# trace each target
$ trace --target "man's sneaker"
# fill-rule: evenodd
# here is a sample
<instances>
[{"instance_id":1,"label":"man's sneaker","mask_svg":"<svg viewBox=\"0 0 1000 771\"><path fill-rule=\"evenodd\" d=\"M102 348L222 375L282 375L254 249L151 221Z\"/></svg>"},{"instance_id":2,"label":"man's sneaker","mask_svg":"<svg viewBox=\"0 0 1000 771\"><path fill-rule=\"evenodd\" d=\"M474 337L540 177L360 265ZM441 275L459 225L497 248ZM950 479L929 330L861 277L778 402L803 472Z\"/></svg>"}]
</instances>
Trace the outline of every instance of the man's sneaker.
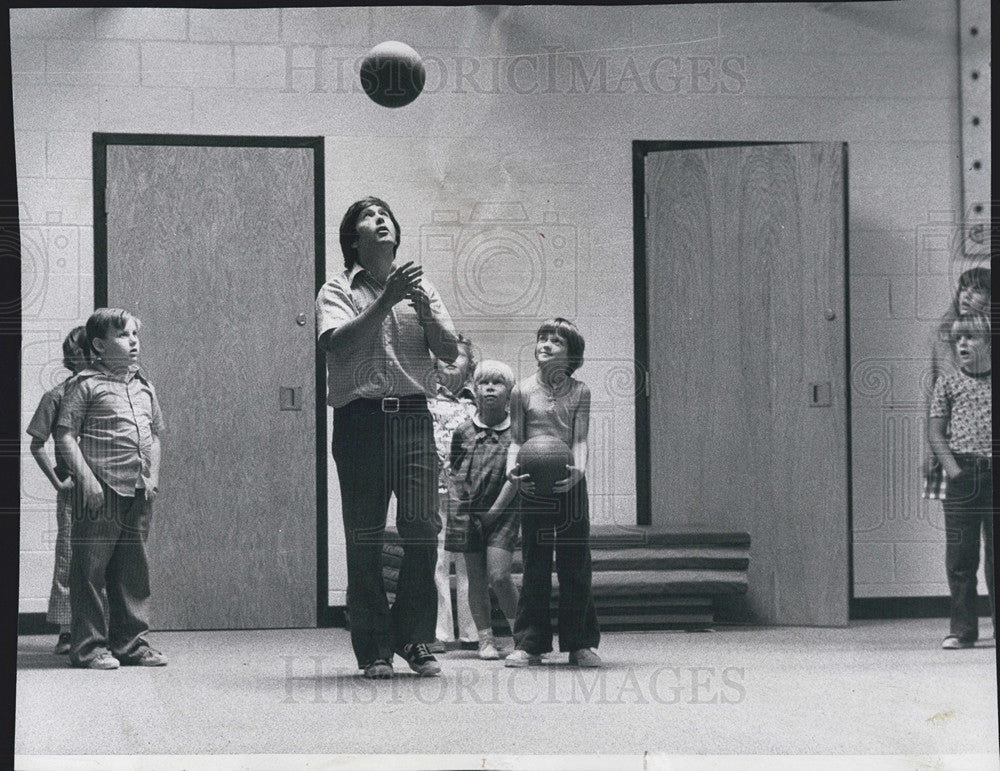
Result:
<instances>
[{"instance_id":1,"label":"man's sneaker","mask_svg":"<svg viewBox=\"0 0 1000 771\"><path fill-rule=\"evenodd\" d=\"M64 632L59 634L57 642L54 649L54 655L66 655L69 653L71 645L71 636L69 632Z\"/></svg>"},{"instance_id":2,"label":"man's sneaker","mask_svg":"<svg viewBox=\"0 0 1000 771\"><path fill-rule=\"evenodd\" d=\"M602 661L596 652L591 649L588 648L584 649L580 649L570 652L569 657L569 664L581 667L585 667L594 668L602 666Z\"/></svg>"},{"instance_id":3,"label":"man's sneaker","mask_svg":"<svg viewBox=\"0 0 1000 771\"><path fill-rule=\"evenodd\" d=\"M85 662L76 665L84 668L100 670L109 670L118 669L120 665L118 660L108 651L102 651L93 658Z\"/></svg>"},{"instance_id":4,"label":"man's sneaker","mask_svg":"<svg viewBox=\"0 0 1000 771\"><path fill-rule=\"evenodd\" d=\"M505 666L518 668L541 663L541 655L530 654L526 651L518 649L508 655L505 660Z\"/></svg>"},{"instance_id":5,"label":"man's sneaker","mask_svg":"<svg viewBox=\"0 0 1000 771\"><path fill-rule=\"evenodd\" d=\"M167 659L164 654L154 649L147 647L132 655L120 658L121 664L125 666L159 667L167 665Z\"/></svg>"},{"instance_id":6,"label":"man's sneaker","mask_svg":"<svg viewBox=\"0 0 1000 771\"><path fill-rule=\"evenodd\" d=\"M391 663L383 659L376 659L364 667L364 677L368 679L391 679L393 676L393 669Z\"/></svg>"},{"instance_id":7,"label":"man's sneaker","mask_svg":"<svg viewBox=\"0 0 1000 771\"><path fill-rule=\"evenodd\" d=\"M944 649L966 649L974 647L974 642L972 641L963 640L956 636L950 635L943 640L942 647Z\"/></svg>"},{"instance_id":8,"label":"man's sneaker","mask_svg":"<svg viewBox=\"0 0 1000 771\"><path fill-rule=\"evenodd\" d=\"M500 658L500 654L496 647L492 638L478 641L478 655L481 660L497 660Z\"/></svg>"},{"instance_id":9,"label":"man's sneaker","mask_svg":"<svg viewBox=\"0 0 1000 771\"><path fill-rule=\"evenodd\" d=\"M408 643L396 652L405 659L412 670L423 677L440 675L441 669L435 657L429 651L426 643Z\"/></svg>"}]
</instances>

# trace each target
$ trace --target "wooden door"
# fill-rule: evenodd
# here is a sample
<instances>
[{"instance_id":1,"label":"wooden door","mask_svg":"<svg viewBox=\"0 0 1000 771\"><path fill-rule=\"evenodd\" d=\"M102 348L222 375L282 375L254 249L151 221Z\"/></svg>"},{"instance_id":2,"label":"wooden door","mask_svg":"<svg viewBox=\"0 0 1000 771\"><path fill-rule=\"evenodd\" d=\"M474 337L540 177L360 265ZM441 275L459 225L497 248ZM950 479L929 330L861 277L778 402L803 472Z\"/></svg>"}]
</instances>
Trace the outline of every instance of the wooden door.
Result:
<instances>
[{"instance_id":1,"label":"wooden door","mask_svg":"<svg viewBox=\"0 0 1000 771\"><path fill-rule=\"evenodd\" d=\"M648 338L651 523L670 527L701 526L750 532L749 602L756 619L767 624L846 625L848 608L848 478L844 202L844 145L830 143L729 146L651 152L644 157L644 182L648 208L645 225Z\"/></svg>"},{"instance_id":2,"label":"wooden door","mask_svg":"<svg viewBox=\"0 0 1000 771\"><path fill-rule=\"evenodd\" d=\"M158 392L166 424L159 499L156 504L149 543L154 628L165 629L297 627L317 625L317 417L314 303L317 269L315 147L220 146L110 143L106 145L106 247L107 305L129 309L141 318L142 362Z\"/></svg>"}]
</instances>

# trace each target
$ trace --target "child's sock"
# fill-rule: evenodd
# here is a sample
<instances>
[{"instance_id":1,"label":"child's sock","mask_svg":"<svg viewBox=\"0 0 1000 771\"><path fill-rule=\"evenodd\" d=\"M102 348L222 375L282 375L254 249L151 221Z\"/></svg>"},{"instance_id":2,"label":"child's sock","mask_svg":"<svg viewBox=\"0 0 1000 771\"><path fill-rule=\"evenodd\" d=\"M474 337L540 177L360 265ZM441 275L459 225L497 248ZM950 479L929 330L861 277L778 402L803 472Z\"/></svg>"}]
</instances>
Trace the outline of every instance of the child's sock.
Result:
<instances>
[{"instance_id":1,"label":"child's sock","mask_svg":"<svg viewBox=\"0 0 1000 771\"><path fill-rule=\"evenodd\" d=\"M492 629L483 629L477 631L478 637L478 642L483 643L488 641L493 643L494 635Z\"/></svg>"},{"instance_id":2,"label":"child's sock","mask_svg":"<svg viewBox=\"0 0 1000 771\"><path fill-rule=\"evenodd\" d=\"M68 634L71 630L71 626L67 624L61 624L59 627L59 634Z\"/></svg>"}]
</instances>

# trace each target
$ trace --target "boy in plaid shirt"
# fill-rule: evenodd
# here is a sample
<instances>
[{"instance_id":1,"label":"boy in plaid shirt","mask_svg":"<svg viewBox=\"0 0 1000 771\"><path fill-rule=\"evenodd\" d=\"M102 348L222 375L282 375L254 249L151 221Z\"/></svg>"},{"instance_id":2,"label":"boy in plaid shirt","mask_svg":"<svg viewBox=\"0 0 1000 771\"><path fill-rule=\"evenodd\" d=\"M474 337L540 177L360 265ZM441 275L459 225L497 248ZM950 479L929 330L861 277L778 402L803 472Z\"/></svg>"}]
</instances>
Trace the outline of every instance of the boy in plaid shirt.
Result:
<instances>
[{"instance_id":1,"label":"boy in plaid shirt","mask_svg":"<svg viewBox=\"0 0 1000 771\"><path fill-rule=\"evenodd\" d=\"M155 391L138 367L140 321L122 309L99 308L87 319L87 340L94 362L80 373L63 400L54 435L75 480L75 499L71 540L70 596L72 613L70 661L73 666L102 670L117 669L119 665L164 666L167 659L146 642L150 590L146 546L153 502L158 491L162 419ZM108 621L104 620L103 590L107 589Z\"/></svg>"}]
</instances>

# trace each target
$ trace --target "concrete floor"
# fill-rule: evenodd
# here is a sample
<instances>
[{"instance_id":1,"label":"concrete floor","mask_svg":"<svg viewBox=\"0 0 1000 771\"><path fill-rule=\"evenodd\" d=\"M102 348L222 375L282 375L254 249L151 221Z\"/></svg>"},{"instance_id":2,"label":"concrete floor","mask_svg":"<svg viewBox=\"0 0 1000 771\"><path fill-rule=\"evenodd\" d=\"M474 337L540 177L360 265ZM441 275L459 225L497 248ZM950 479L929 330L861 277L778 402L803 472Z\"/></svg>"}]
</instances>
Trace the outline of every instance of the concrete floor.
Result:
<instances>
[{"instance_id":1,"label":"concrete floor","mask_svg":"<svg viewBox=\"0 0 1000 771\"><path fill-rule=\"evenodd\" d=\"M397 657L395 680L369 683L358 676L345 629L155 633L152 642L171 658L162 669L130 668L107 672L76 670L51 653L51 637L20 637L17 658L16 750L19 768L46 767L48 755L381 754L477 755L476 767L521 768L511 757L541 754L627 756L614 766L621 771L640 759L646 769L657 755L748 754L950 755L972 753L958 767L997 768L998 727L995 644L992 638L965 652L940 650L946 620L859 621L844 629L784 628L728 628L706 633L666 632L606 633L599 648L607 666L600 670L574 670L557 654L541 666L515 670L477 659L474 652L454 651L442 656L442 678L417 679ZM131 759L128 767L150 767L149 757ZM448 763L410 759L425 767L444 768ZM200 758L222 768L223 758ZM198 758L175 767L198 767Z\"/></svg>"}]
</instances>

